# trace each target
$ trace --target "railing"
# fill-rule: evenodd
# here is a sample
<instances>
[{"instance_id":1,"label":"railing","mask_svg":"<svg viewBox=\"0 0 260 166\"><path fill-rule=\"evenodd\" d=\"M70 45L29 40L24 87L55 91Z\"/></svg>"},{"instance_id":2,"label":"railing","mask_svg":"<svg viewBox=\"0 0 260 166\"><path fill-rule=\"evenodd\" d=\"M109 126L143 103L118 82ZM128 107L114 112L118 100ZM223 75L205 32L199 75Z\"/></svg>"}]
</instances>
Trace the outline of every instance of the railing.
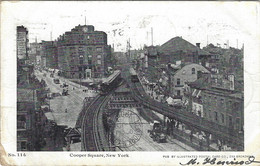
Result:
<instances>
[{"instance_id":1,"label":"railing","mask_svg":"<svg viewBox=\"0 0 260 166\"><path fill-rule=\"evenodd\" d=\"M154 100L149 97L147 97L140 85L138 89L138 84L140 84L141 83L137 83L130 87L133 89L134 98L138 101L141 101L143 105L156 111L157 112L162 114L170 118L174 118L184 123L206 132L217 135L220 137L230 140L232 140L241 146L243 145L243 138L239 137L238 136L237 131L215 123L202 118L197 116L195 116L186 111L182 109L175 109L166 105L161 103Z\"/></svg>"}]
</instances>

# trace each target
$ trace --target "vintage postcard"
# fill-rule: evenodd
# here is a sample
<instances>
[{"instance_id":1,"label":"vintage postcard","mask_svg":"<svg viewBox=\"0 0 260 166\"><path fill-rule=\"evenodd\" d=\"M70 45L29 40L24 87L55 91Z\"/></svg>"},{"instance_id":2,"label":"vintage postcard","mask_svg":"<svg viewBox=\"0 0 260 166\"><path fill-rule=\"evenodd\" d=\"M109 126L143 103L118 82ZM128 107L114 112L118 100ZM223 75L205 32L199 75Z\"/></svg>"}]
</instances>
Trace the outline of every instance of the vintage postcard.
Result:
<instances>
[{"instance_id":1,"label":"vintage postcard","mask_svg":"<svg viewBox=\"0 0 260 166\"><path fill-rule=\"evenodd\" d=\"M260 96L260 46L260 27L259 2L199 2L153 1L149 2L139 1L70 1L66 2L56 1L51 2L35 1L2 1L1 6L1 142L1 165L253 165L260 165Z\"/></svg>"}]
</instances>

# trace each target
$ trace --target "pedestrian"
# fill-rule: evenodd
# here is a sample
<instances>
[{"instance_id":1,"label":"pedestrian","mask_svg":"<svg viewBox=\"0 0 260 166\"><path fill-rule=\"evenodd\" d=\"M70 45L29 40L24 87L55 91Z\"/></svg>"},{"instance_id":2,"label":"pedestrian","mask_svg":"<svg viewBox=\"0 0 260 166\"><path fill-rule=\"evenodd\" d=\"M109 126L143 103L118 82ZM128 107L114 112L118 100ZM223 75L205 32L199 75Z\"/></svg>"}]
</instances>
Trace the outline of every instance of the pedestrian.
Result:
<instances>
[{"instance_id":1,"label":"pedestrian","mask_svg":"<svg viewBox=\"0 0 260 166\"><path fill-rule=\"evenodd\" d=\"M70 151L70 144L68 142L67 148L66 146L67 151Z\"/></svg>"},{"instance_id":2,"label":"pedestrian","mask_svg":"<svg viewBox=\"0 0 260 166\"><path fill-rule=\"evenodd\" d=\"M219 152L220 151L221 151L222 148L221 145L218 145Z\"/></svg>"},{"instance_id":3,"label":"pedestrian","mask_svg":"<svg viewBox=\"0 0 260 166\"><path fill-rule=\"evenodd\" d=\"M202 150L202 147L203 143L201 139L199 141L199 150L203 151Z\"/></svg>"},{"instance_id":4,"label":"pedestrian","mask_svg":"<svg viewBox=\"0 0 260 166\"><path fill-rule=\"evenodd\" d=\"M190 137L190 141L192 144L193 135L191 131Z\"/></svg>"},{"instance_id":5,"label":"pedestrian","mask_svg":"<svg viewBox=\"0 0 260 166\"><path fill-rule=\"evenodd\" d=\"M67 113L67 109L65 109L65 113Z\"/></svg>"}]
</instances>

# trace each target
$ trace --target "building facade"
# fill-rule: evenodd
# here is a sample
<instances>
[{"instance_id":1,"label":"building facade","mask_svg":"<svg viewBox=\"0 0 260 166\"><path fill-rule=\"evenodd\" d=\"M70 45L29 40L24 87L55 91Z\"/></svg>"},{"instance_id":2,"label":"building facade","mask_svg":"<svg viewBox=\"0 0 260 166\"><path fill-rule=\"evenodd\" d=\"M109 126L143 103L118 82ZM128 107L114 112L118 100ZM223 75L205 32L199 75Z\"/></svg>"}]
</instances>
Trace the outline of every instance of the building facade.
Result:
<instances>
[{"instance_id":1,"label":"building facade","mask_svg":"<svg viewBox=\"0 0 260 166\"><path fill-rule=\"evenodd\" d=\"M70 78L78 78L82 79L89 78L98 78L105 77L107 73L108 68L111 63L111 47L107 45L107 33L100 31L95 31L94 26L90 25L82 25L84 26L79 25L74 28L70 31L65 33L64 35L60 36L57 42L58 64L59 69L65 77Z\"/></svg>"},{"instance_id":2,"label":"building facade","mask_svg":"<svg viewBox=\"0 0 260 166\"><path fill-rule=\"evenodd\" d=\"M45 67L53 69L57 69L58 67L58 57L57 46L57 42L55 41L42 41L41 45L42 53L42 57L46 57L45 58L41 58L46 61L45 64L46 64Z\"/></svg>"},{"instance_id":3,"label":"building facade","mask_svg":"<svg viewBox=\"0 0 260 166\"><path fill-rule=\"evenodd\" d=\"M188 63L186 62L192 63L196 63L205 66L206 62L210 59L211 55L211 54L205 51L200 48L200 43L196 43L196 45L194 45L191 43L182 38L177 36L171 39L159 47L158 51L160 55L160 63L168 64L169 63L175 63L176 61L180 61L184 63Z\"/></svg>"},{"instance_id":4,"label":"building facade","mask_svg":"<svg viewBox=\"0 0 260 166\"><path fill-rule=\"evenodd\" d=\"M201 78L194 82L189 84L190 88L189 94L191 109L193 113L208 120L218 124L226 127L232 132L239 134L243 133L244 123L244 101L243 92L239 91L234 88L234 80L232 76L227 76L227 79L210 75L211 74L202 74ZM196 108L196 106L201 106L202 108Z\"/></svg>"},{"instance_id":5,"label":"building facade","mask_svg":"<svg viewBox=\"0 0 260 166\"><path fill-rule=\"evenodd\" d=\"M205 73L209 73L209 72L206 68L201 65L193 63L189 63L191 64L179 64L177 67L169 65L169 81L170 81L169 88L173 96L182 97L184 93L184 88L185 84L196 81L198 78L198 73L201 72Z\"/></svg>"},{"instance_id":6,"label":"building facade","mask_svg":"<svg viewBox=\"0 0 260 166\"><path fill-rule=\"evenodd\" d=\"M28 59L28 32L27 28L26 28L23 26L17 26L17 41L16 39L17 47L17 55L18 59L24 59L24 60Z\"/></svg>"},{"instance_id":7,"label":"building facade","mask_svg":"<svg viewBox=\"0 0 260 166\"><path fill-rule=\"evenodd\" d=\"M33 43L30 43L29 45L29 49L28 54L29 60L31 64L37 65L39 60L40 52L41 46L40 48L40 43L37 43L37 41Z\"/></svg>"},{"instance_id":8,"label":"building facade","mask_svg":"<svg viewBox=\"0 0 260 166\"><path fill-rule=\"evenodd\" d=\"M26 88L27 89L18 88L17 91L17 97L18 95L17 104L17 151L26 151L35 150L36 140L37 137L36 132L36 116L37 104L36 91L32 89Z\"/></svg>"}]
</instances>

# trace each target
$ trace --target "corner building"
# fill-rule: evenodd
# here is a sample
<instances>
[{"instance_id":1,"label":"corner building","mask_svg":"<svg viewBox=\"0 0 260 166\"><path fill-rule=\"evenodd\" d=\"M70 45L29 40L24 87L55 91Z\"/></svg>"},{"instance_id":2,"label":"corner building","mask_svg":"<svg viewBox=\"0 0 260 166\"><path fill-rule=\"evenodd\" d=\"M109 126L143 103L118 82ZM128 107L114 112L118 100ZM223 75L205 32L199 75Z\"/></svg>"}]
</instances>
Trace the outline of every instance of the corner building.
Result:
<instances>
[{"instance_id":1,"label":"corner building","mask_svg":"<svg viewBox=\"0 0 260 166\"><path fill-rule=\"evenodd\" d=\"M63 75L68 78L80 79L93 78L101 78L106 76L108 67L111 63L111 47L107 45L107 33L100 31L95 31L94 26L90 25L78 25L70 31L64 34L58 38L57 46L58 56L58 67Z\"/></svg>"}]
</instances>

